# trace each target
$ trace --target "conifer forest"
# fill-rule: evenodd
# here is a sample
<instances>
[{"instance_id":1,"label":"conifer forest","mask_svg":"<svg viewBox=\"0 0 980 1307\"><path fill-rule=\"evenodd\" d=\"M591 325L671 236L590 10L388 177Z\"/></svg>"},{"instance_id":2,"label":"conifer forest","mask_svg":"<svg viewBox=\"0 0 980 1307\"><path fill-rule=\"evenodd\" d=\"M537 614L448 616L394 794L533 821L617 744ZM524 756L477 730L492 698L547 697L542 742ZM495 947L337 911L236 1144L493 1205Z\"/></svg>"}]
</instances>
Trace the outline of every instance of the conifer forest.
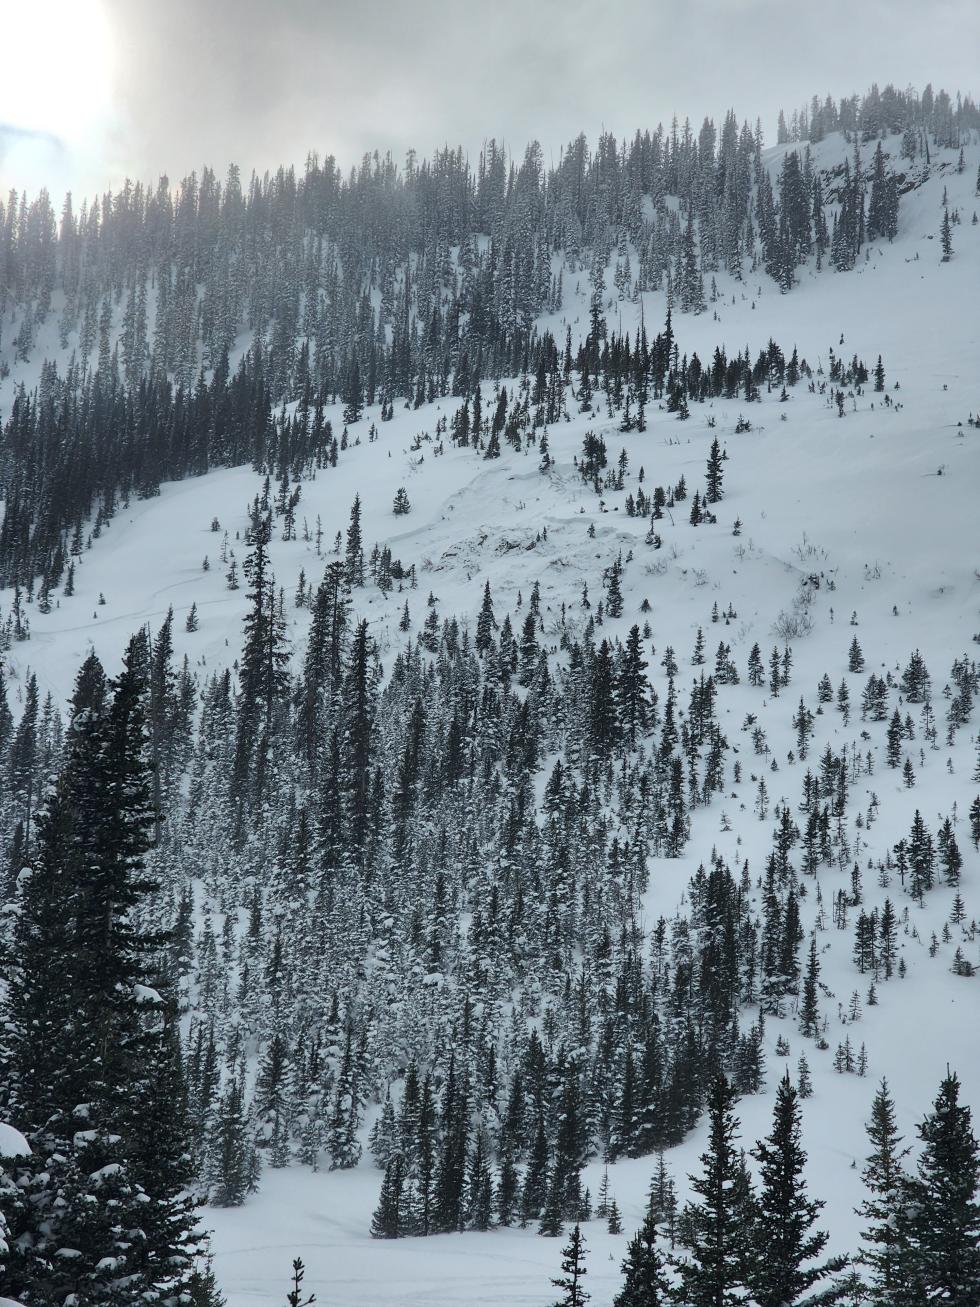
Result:
<instances>
[{"instance_id":1,"label":"conifer forest","mask_svg":"<svg viewBox=\"0 0 980 1307\"><path fill-rule=\"evenodd\" d=\"M477 155L448 145L427 156L370 152L353 168L326 154L250 176L233 164L82 196L12 189L0 205L0 1303L24 1307L461 1307L465 1303L535 1307L976 1307L980 1302L980 665L980 397L975 297L980 281L980 107L963 88L873 86L863 94L806 99L764 128L754 111L574 137L557 152L486 139Z\"/></svg>"}]
</instances>

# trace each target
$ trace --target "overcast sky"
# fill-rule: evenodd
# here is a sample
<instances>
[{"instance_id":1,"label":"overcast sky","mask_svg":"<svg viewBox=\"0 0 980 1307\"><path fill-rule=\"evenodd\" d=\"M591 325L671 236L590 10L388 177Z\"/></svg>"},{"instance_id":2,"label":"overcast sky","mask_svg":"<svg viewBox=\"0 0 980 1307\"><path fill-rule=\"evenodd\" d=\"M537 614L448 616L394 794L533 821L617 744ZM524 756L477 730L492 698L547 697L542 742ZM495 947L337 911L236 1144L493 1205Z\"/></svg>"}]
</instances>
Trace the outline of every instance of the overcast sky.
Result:
<instances>
[{"instance_id":1,"label":"overcast sky","mask_svg":"<svg viewBox=\"0 0 980 1307\"><path fill-rule=\"evenodd\" d=\"M221 174L232 159L248 172L303 160L308 150L334 154L347 167L369 149L390 150L400 162L409 146L425 156L442 143L462 144L474 158L483 140L495 135L519 154L529 139L540 139L548 159L581 129L593 138L603 126L620 136L689 114L696 129L706 113L719 120L730 105L741 119L760 117L768 140L774 136L776 115L818 95L863 91L874 80L980 93L980 0L702 0L489 0L171 0L0 0L0 185L89 192L116 185L126 174L153 181L164 171L174 180L207 161Z\"/></svg>"}]
</instances>

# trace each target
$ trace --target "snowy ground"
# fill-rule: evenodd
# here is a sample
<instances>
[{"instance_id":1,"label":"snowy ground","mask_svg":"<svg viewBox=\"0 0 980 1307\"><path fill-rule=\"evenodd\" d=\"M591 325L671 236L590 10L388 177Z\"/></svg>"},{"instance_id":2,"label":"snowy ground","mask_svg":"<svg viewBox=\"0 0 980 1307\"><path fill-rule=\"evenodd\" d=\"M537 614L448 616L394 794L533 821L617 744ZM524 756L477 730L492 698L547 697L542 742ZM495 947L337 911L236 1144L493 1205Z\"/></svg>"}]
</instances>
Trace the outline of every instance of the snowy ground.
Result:
<instances>
[{"instance_id":1,"label":"snowy ground","mask_svg":"<svg viewBox=\"0 0 980 1307\"><path fill-rule=\"evenodd\" d=\"M916 806L933 832L956 802L967 922L980 915L980 858L970 842L966 814L973 797L977 711L953 750L946 749L943 689L954 657L977 657L980 628L980 430L965 421L980 410L976 290L980 282L980 226L971 225L979 148L973 144L961 175L951 152L933 158L933 179L902 202L900 237L848 274L802 274L802 285L785 297L761 272L737 289L719 275L722 298L700 317L674 320L680 348L708 360L716 343L756 353L770 339L826 369L829 350L873 364L881 352L894 408L868 387L844 418L801 383L787 403L695 405L686 424L651 409L646 433L623 435L600 416L560 424L548 431L555 469L540 475L536 450L486 462L469 450L409 447L456 403L399 411L369 445L370 411L354 430L363 442L342 453L339 466L304 484L298 524L322 522L326 554L360 492L366 547L377 541L419 569L419 590L387 597L368 589L361 604L388 663L402 637L396 623L406 596L418 630L430 590L441 613L475 614L489 578L499 619L540 580L544 607L556 615L563 600L576 617L583 579L598 598L600 572L623 550L626 611L614 629L624 635L649 597L658 689L662 650L674 646L685 687L696 629L704 627L710 671L718 640L729 642L741 673L754 640L768 653L778 612L791 606L803 575L823 574L810 637L794 641L793 683L777 702L743 684L721 693L722 723L744 762L742 786L698 815L685 858L653 865L648 919L675 910L691 872L717 847L734 867L747 857L755 879L771 844L772 821L756 819L752 775L765 769L740 729L746 712L759 713L781 770L765 776L771 803L798 804L804 764L784 761L796 738L789 721L802 694L813 710L820 674L850 686L853 714L847 729L831 704L817 720L810 765L829 743L875 750L879 761L852 794L852 815L876 793L881 810L860 851L862 869L906 834ZM954 937L931 959L928 939L948 919L953 892L939 886L921 911L894 885L885 892L865 870L867 907L889 896L910 914L900 941L909 976L878 986L879 1006L864 1006L868 983L850 961L854 927L819 934L830 1052L806 1046L816 1092L804 1106L811 1190L824 1200L834 1249L854 1249L866 1118L877 1079L888 1076L906 1137L931 1102L948 1061L960 1072L965 1098L980 1115L980 979L955 978L948 969L957 944L978 965L980 944ZM319 1302L364 1307L460 1303L539 1307L553 1300L560 1246L528 1229L375 1243L367 1235L381 1175L366 1163L353 1173L265 1172L260 1193L239 1210L206 1212L228 1307L277 1307L285 1297L291 1259L300 1254ZM220 555L224 530L241 566L247 507L260 483L247 468L165 486L160 497L121 510L78 567L75 594L45 616L30 608L32 639L10 654L13 698L30 670L63 702L78 664L92 646L112 669L132 629L176 611L175 643L203 674L237 655L246 591L228 592ZM900 670L917 647L932 673L941 748L919 759L920 737L909 749L919 780L912 791L883 762L884 727L860 722L860 695L869 671ZM685 504L663 525L663 550L643 545L647 522L627 517L622 504L644 466L646 492L684 476L699 489L713 434L728 448L718 525L690 527ZM625 1233L610 1237L601 1221L588 1226L590 1289L595 1307L607 1307L620 1283L619 1264L641 1212L654 1159L622 1161L610 1171ZM588 428L604 433L611 465L624 447L630 457L625 491L600 503L572 466ZM792 1070L804 1045L792 1019L766 1022L767 1093L741 1102L745 1146L768 1131L772 1092L783 1067L773 1051L780 1032L790 1041ZM273 543L274 568L290 602L301 567L315 584L327 559L302 540ZM869 1078L834 1073L832 1052L846 1034L869 1053ZM587 323L587 273L578 302L566 273L566 308L552 323L559 340ZM667 1157L682 1194L703 1145L703 1127ZM939 263L942 186L961 213L950 264ZM850 871L819 873L827 918L835 891L850 884ZM857 634L868 662L863 675L847 675L847 649ZM836 1013L859 990L864 1016L845 1028ZM648 295L643 310L654 332L664 316L663 295ZM413 506L408 518L392 516L392 495L404 484ZM308 613L289 607L296 649L301 652ZM739 614L729 626L711 624L713 603ZM186 634L183 617L196 602L201 629ZM812 895L801 905L807 933L817 912ZM640 311L628 301L618 306L625 327ZM733 432L742 411L753 421L751 433ZM595 1163L586 1178L595 1195L602 1168Z\"/></svg>"}]
</instances>

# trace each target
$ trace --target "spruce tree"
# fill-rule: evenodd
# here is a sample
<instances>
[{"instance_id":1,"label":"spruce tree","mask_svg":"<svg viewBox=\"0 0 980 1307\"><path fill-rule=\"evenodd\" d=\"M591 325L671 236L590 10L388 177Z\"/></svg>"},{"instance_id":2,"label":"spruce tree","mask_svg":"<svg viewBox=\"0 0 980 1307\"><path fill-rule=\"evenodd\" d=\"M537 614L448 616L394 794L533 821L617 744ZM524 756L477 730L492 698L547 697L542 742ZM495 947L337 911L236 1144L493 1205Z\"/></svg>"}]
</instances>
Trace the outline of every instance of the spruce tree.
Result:
<instances>
[{"instance_id":1,"label":"spruce tree","mask_svg":"<svg viewBox=\"0 0 980 1307\"><path fill-rule=\"evenodd\" d=\"M360 1110L361 1102L355 1054L353 1029L349 1026L346 1033L343 1055L337 1078L327 1140L327 1149L331 1158L330 1169L349 1169L358 1165L362 1149L357 1133L360 1122Z\"/></svg>"},{"instance_id":2,"label":"spruce tree","mask_svg":"<svg viewBox=\"0 0 980 1307\"><path fill-rule=\"evenodd\" d=\"M944 208L944 213L943 222L941 228L941 239L942 257L941 261L945 262L950 261L953 253L951 227L950 217L948 208Z\"/></svg>"},{"instance_id":3,"label":"spruce tree","mask_svg":"<svg viewBox=\"0 0 980 1307\"><path fill-rule=\"evenodd\" d=\"M242 1076L233 1073L229 1078L216 1113L208 1146L208 1165L207 1174L209 1199L217 1206L240 1206L257 1185L258 1161L248 1133Z\"/></svg>"},{"instance_id":4,"label":"spruce tree","mask_svg":"<svg viewBox=\"0 0 980 1307\"><path fill-rule=\"evenodd\" d=\"M520 1209L522 1225L539 1218L543 1210L549 1192L548 1177L548 1143L544 1125L543 1114L539 1112L534 1130L530 1154L525 1172L521 1194ZM560 1212L557 1219L560 1227Z\"/></svg>"},{"instance_id":5,"label":"spruce tree","mask_svg":"<svg viewBox=\"0 0 980 1307\"><path fill-rule=\"evenodd\" d=\"M554 1307L582 1307L590 1300L590 1295L585 1291L582 1281L587 1272L585 1261L586 1246L579 1224L575 1223L567 1245L562 1250L561 1276L551 1281L552 1285L561 1291L561 1297L556 1300Z\"/></svg>"},{"instance_id":6,"label":"spruce tree","mask_svg":"<svg viewBox=\"0 0 980 1307\"><path fill-rule=\"evenodd\" d=\"M819 964L816 947L816 937L814 933L811 937L807 968L804 980L803 993L799 1013L799 1027L802 1034L814 1039L819 1035L820 1021L818 991Z\"/></svg>"},{"instance_id":7,"label":"spruce tree","mask_svg":"<svg viewBox=\"0 0 980 1307\"><path fill-rule=\"evenodd\" d=\"M606 612L610 618L617 619L622 616L623 608L623 600L621 588L622 562L619 556L613 563L607 572Z\"/></svg>"},{"instance_id":8,"label":"spruce tree","mask_svg":"<svg viewBox=\"0 0 980 1307\"><path fill-rule=\"evenodd\" d=\"M561 1175L557 1168L553 1166L548 1173L548 1181L538 1229L540 1235L551 1238L556 1238L562 1233L563 1223L562 1219L563 1213Z\"/></svg>"},{"instance_id":9,"label":"spruce tree","mask_svg":"<svg viewBox=\"0 0 980 1307\"><path fill-rule=\"evenodd\" d=\"M876 1307L892 1307L903 1279L899 1236L906 1180L901 1161L910 1149L904 1148L896 1127L894 1107L888 1088L887 1081L883 1079L873 1101L871 1118L866 1127L873 1151L867 1157L863 1176L869 1195L856 1211L869 1225L861 1231L862 1245L859 1261L871 1273L866 1289L868 1301Z\"/></svg>"},{"instance_id":10,"label":"spruce tree","mask_svg":"<svg viewBox=\"0 0 980 1307\"><path fill-rule=\"evenodd\" d=\"M628 1244L626 1257L623 1262L624 1283L614 1300L613 1307L663 1307L672 1300L670 1283L666 1273L664 1260L657 1246L658 1235L655 1217L652 1212L648 1211L640 1228Z\"/></svg>"},{"instance_id":11,"label":"spruce tree","mask_svg":"<svg viewBox=\"0 0 980 1307\"><path fill-rule=\"evenodd\" d=\"M254 773L257 787L261 790L276 717L276 708L288 690L289 678L284 615L276 591L268 550L271 533L271 515L257 516L252 529L252 551L244 567L252 588L248 594L250 610L245 620L245 633L239 673L239 706L235 755L235 777L239 787L240 804L245 805L247 778Z\"/></svg>"},{"instance_id":12,"label":"spruce tree","mask_svg":"<svg viewBox=\"0 0 980 1307\"><path fill-rule=\"evenodd\" d=\"M654 1221L656 1228L664 1233L673 1248L675 1241L678 1206L675 1181L667 1169L664 1153L659 1152L657 1168L651 1181L648 1197L647 1209Z\"/></svg>"},{"instance_id":13,"label":"spruce tree","mask_svg":"<svg viewBox=\"0 0 980 1307\"><path fill-rule=\"evenodd\" d=\"M122 672L109 686L96 659L88 659L77 680L64 764L40 821L37 865L23 881L24 910L17 928L24 946L8 993L3 1056L13 1118L23 1120L39 1166L31 1183L33 1228L24 1243L37 1263L48 1261L54 1302L73 1292L110 1302L119 1291L150 1301L179 1296L190 1282L199 1238L188 1193L190 1132L176 1028L157 973L162 940L146 929L143 907L156 886L144 867L153 825L146 718L149 651L145 634L130 640ZM79 1255L69 1261L49 1260L58 1247L74 1247ZM14 1266L6 1287L36 1273Z\"/></svg>"},{"instance_id":14,"label":"spruce tree","mask_svg":"<svg viewBox=\"0 0 980 1307\"><path fill-rule=\"evenodd\" d=\"M305 1276L305 1269L301 1258L297 1258L292 1262L293 1280L292 1288L287 1295L287 1307L311 1307L316 1301L316 1294L311 1294L307 1297L303 1297L302 1283Z\"/></svg>"},{"instance_id":15,"label":"spruce tree","mask_svg":"<svg viewBox=\"0 0 980 1307\"><path fill-rule=\"evenodd\" d=\"M402 1234L403 1208L404 1162L401 1153L396 1153L389 1161L386 1167L378 1204L372 1217L371 1234L374 1238L397 1238Z\"/></svg>"},{"instance_id":16,"label":"spruce tree","mask_svg":"<svg viewBox=\"0 0 980 1307\"><path fill-rule=\"evenodd\" d=\"M143 1224L148 1197L134 1180L123 1154L119 1137L109 1132L99 1111L93 1121L91 1115L59 1173L57 1201L47 1208L48 1221L39 1230L39 1244L46 1254L38 1280L25 1290L46 1306L68 1302L107 1304L163 1298L163 1293L177 1288L163 1267L156 1284L145 1261ZM66 1258L60 1250L71 1249L73 1254Z\"/></svg>"},{"instance_id":17,"label":"spruce tree","mask_svg":"<svg viewBox=\"0 0 980 1307\"><path fill-rule=\"evenodd\" d=\"M717 435L712 442L707 463L706 478L706 489L705 498L707 503L712 504L719 503L723 496L723 477L722 454Z\"/></svg>"},{"instance_id":18,"label":"spruce tree","mask_svg":"<svg viewBox=\"0 0 980 1307\"><path fill-rule=\"evenodd\" d=\"M935 1303L950 1307L975 1307L980 1298L980 1146L973 1132L971 1108L959 1102L960 1084L955 1073L946 1073L932 1110L917 1129L923 1146L915 1176L907 1181L900 1223L900 1283L896 1297L898 1304Z\"/></svg>"},{"instance_id":19,"label":"spruce tree","mask_svg":"<svg viewBox=\"0 0 980 1307\"><path fill-rule=\"evenodd\" d=\"M226 1307L226 1300L220 1292L214 1272L211 1257L208 1255L200 1260L189 1280L187 1290L189 1298L189 1307Z\"/></svg>"},{"instance_id":20,"label":"spruce tree","mask_svg":"<svg viewBox=\"0 0 980 1307\"><path fill-rule=\"evenodd\" d=\"M32 1155L27 1139L0 1119L0 1291L15 1291L9 1274L11 1260L19 1256L25 1281L34 1268L30 1266L31 1258L26 1252L17 1250L17 1244L21 1237L30 1227L28 1207L29 1197L23 1185L25 1161Z\"/></svg>"},{"instance_id":21,"label":"spruce tree","mask_svg":"<svg viewBox=\"0 0 980 1307\"><path fill-rule=\"evenodd\" d=\"M363 587L365 580L365 565L361 524L361 504L359 495L355 495L350 512L350 517L345 544L345 579L350 588Z\"/></svg>"},{"instance_id":22,"label":"spruce tree","mask_svg":"<svg viewBox=\"0 0 980 1307\"><path fill-rule=\"evenodd\" d=\"M696 1198L686 1206L682 1217L689 1254L670 1258L678 1280L680 1301L687 1307L731 1307L744 1301L752 1265L752 1232L754 1228L754 1201L740 1154L736 1147L738 1123L733 1111L736 1091L720 1071L712 1081L707 1106L709 1133L707 1150L701 1155L702 1173L690 1178Z\"/></svg>"},{"instance_id":23,"label":"spruce tree","mask_svg":"<svg viewBox=\"0 0 980 1307\"><path fill-rule=\"evenodd\" d=\"M32 673L28 678L22 715L11 740L7 763L11 793L16 805L19 820L24 829L24 856L30 852L32 816L37 795L39 700L36 676Z\"/></svg>"},{"instance_id":24,"label":"spruce tree","mask_svg":"<svg viewBox=\"0 0 980 1307\"><path fill-rule=\"evenodd\" d=\"M749 1281L757 1307L792 1307L804 1303L831 1303L846 1292L842 1285L811 1296L809 1291L820 1281L843 1270L848 1260L842 1256L814 1265L826 1245L829 1234L811 1229L824 1203L807 1198L803 1173L806 1161L800 1138L801 1126L797 1091L792 1084L787 1071L778 1086L771 1134L751 1152L761 1170L755 1217L755 1244Z\"/></svg>"}]
</instances>

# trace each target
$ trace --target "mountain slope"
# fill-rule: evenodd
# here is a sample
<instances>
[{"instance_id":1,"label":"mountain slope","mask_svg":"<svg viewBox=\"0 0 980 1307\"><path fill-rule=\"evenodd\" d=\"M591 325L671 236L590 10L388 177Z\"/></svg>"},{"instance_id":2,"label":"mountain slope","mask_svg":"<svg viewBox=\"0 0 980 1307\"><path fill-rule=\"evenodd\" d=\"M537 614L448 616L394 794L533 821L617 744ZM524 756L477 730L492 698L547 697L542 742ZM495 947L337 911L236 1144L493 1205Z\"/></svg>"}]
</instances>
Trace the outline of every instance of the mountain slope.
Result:
<instances>
[{"instance_id":1,"label":"mountain slope","mask_svg":"<svg viewBox=\"0 0 980 1307\"><path fill-rule=\"evenodd\" d=\"M386 669L422 625L431 591L440 614L475 623L487 581L498 618L509 612L518 631L535 581L540 585L544 645L560 663L559 644L581 637L603 591L602 573L623 555L623 617L605 619L594 638L626 638L631 625L649 620L648 675L662 702L668 690L661 659L670 645L678 660L678 704L686 712L696 631L704 631L708 672L719 640L728 643L742 683L720 687L716 714L731 748L723 791L692 813L691 837L680 858L652 857L641 912L646 929L687 909L690 879L716 850L737 875L748 861L750 915L762 916L762 882L778 807L785 803L798 821L803 774L829 747L853 764L847 854L799 881L802 930L818 929L826 1051L799 1035L792 997L765 1022L766 1091L741 1100L745 1145L767 1133L773 1089L783 1066L776 1039L788 1039L791 1072L805 1049L815 1088L804 1107L811 1190L824 1200L834 1250L854 1251L866 1120L875 1079L889 1077L906 1138L930 1103L947 1061L961 1073L966 1101L980 1107L980 1056L971 1037L978 979L951 973L956 949L976 967L980 863L966 817L977 790L976 714L945 743L951 662L975 656L980 614L975 498L980 478L980 429L966 420L979 411L975 286L980 283L980 227L971 223L979 148L969 144L962 174L954 150L934 156L930 178L903 198L899 234L846 274L809 275L787 296L760 273L743 286L718 273L719 296L704 314L674 319L680 352L709 361L716 344L755 356L772 338L814 370L780 402L778 387L755 403L722 399L692 405L686 422L651 403L645 432L619 430L619 417L575 413L547 429L552 467L541 472L538 445L488 460L435 435L459 404L451 398L395 412L390 422L368 408L333 467L302 483L296 540L271 542L272 566L285 593L295 667L301 663L310 613L290 604L301 570L315 583L359 494L365 545L376 541L416 572L419 588L354 594ZM381 1176L367 1158L353 1171L265 1170L260 1191L240 1209L210 1210L218 1275L232 1307L278 1302L292 1256L304 1256L309 1283L323 1301L546 1304L559 1250L529 1229L368 1242ZM247 590L228 591L222 549L244 562L249 507L264 478L239 467L164 486L158 497L122 506L77 564L74 597L60 596L50 613L30 612L31 638L8 652L8 674L19 695L30 671L61 702L90 646L111 669L129 632L148 621L155 631L172 604L176 650L203 679L238 658ZM940 882L919 906L903 889L892 864L889 885L879 884L879 870L920 810L933 835L955 806L965 921L950 925L955 890ZM908 705L916 738L901 745L916 774L913 789L885 762L887 722L862 721L860 701L869 673L893 676L887 715L900 704L898 681L916 648L931 672L937 747L928 742L920 704ZM609 1171L627 1234L610 1236L599 1221L587 1226L593 1302L611 1303L627 1236L639 1222L653 1165L650 1156L618 1160ZM702 490L710 445L717 436L727 455L716 524L690 525L688 498L658 523L662 547L645 543L650 521L626 513L626 496L660 485ZM874 1007L852 956L857 912L881 908L887 896L897 906L904 977L881 982ZM744 683L751 646L783 649L781 617L808 614L813 630L792 638L792 680L778 695ZM829 379L831 354L884 362L887 390L848 394L840 417ZM604 437L611 469L626 450L624 488L595 491L576 468L589 430ZM587 331L590 287L585 273L559 313L540 321L560 340ZM653 292L607 306L609 326L662 322L666 297ZM667 1156L682 1195L705 1138L703 1122ZM846 1038L867 1050L867 1077L834 1071L834 1049ZM962 216L949 263L939 262L943 189ZM848 724L831 701L816 708L823 673L851 690ZM214 896L204 877L196 883L198 919L240 914ZM815 716L807 761L800 760L795 715L801 695ZM834 900L853 895L853 865L862 871L862 902L848 906L846 929L834 927ZM833 139L817 147L817 163L831 167L846 151ZM848 672L848 648L856 635L867 660L863 673ZM406 488L412 511L396 518L391 506L398 487ZM604 1167L593 1158L584 1179L596 1194ZM752 725L763 727L769 752L753 751ZM182 629L193 603L201 620L197 632ZM768 792L764 820L757 813L760 776ZM412 632L398 630L407 599ZM862 1015L847 1017L856 990ZM362 1135L380 1109L372 1102Z\"/></svg>"}]
</instances>

